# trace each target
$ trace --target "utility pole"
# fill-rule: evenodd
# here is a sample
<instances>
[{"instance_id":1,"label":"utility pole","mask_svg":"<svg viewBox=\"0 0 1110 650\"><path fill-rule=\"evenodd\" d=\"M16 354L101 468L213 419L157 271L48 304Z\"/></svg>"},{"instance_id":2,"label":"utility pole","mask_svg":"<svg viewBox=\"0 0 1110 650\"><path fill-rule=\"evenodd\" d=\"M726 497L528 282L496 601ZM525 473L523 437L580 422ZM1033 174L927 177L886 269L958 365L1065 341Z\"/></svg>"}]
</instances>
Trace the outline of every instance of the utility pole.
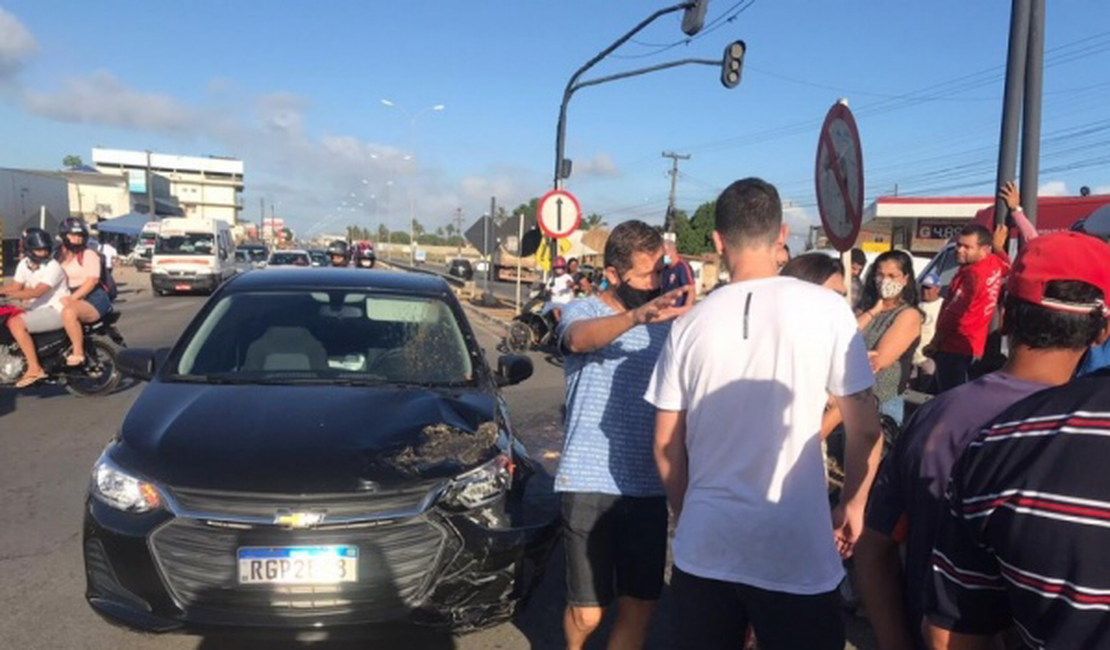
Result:
<instances>
[{"instance_id":1,"label":"utility pole","mask_svg":"<svg viewBox=\"0 0 1110 650\"><path fill-rule=\"evenodd\" d=\"M265 212L265 201L264 197L260 197L260 213L258 233L257 234L259 241L265 242L264 234L263 232L264 228Z\"/></svg>"},{"instance_id":2,"label":"utility pole","mask_svg":"<svg viewBox=\"0 0 1110 650\"><path fill-rule=\"evenodd\" d=\"M151 162L151 150L146 150L146 184L149 215L151 220L157 220L157 215L156 211L153 187L153 178Z\"/></svg>"},{"instance_id":3,"label":"utility pole","mask_svg":"<svg viewBox=\"0 0 1110 650\"><path fill-rule=\"evenodd\" d=\"M669 173L671 177L671 183L668 207L665 219L664 228L664 232L673 232L674 226L674 218L678 169L678 160L689 160L692 156L688 154L684 155L671 152L663 152L662 157L672 159L672 168Z\"/></svg>"},{"instance_id":4,"label":"utility pole","mask_svg":"<svg viewBox=\"0 0 1110 650\"><path fill-rule=\"evenodd\" d=\"M458 255L461 256L463 241L462 230L463 220L461 207L456 209L456 212L454 220L455 224L455 236L458 237Z\"/></svg>"}]
</instances>

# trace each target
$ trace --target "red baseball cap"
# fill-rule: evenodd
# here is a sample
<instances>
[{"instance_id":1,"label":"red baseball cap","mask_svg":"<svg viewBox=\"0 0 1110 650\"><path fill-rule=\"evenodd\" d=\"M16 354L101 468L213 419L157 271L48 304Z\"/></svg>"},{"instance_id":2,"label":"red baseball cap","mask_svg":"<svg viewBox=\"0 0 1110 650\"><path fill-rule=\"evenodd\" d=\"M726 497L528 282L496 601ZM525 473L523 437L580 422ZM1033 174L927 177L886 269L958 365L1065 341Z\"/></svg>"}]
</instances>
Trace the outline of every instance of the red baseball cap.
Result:
<instances>
[{"instance_id":1,"label":"red baseball cap","mask_svg":"<svg viewBox=\"0 0 1110 650\"><path fill-rule=\"evenodd\" d=\"M1076 232L1061 232L1038 237L1028 242L1015 261L1007 282L1007 291L1011 296L1055 310L1077 313L1087 313L1096 309L1107 310L1107 302L1110 298L1110 246L1094 237ZM1081 281L1092 285L1103 291L1104 299L1095 303L1077 304L1044 297L1045 289L1050 281Z\"/></svg>"}]
</instances>

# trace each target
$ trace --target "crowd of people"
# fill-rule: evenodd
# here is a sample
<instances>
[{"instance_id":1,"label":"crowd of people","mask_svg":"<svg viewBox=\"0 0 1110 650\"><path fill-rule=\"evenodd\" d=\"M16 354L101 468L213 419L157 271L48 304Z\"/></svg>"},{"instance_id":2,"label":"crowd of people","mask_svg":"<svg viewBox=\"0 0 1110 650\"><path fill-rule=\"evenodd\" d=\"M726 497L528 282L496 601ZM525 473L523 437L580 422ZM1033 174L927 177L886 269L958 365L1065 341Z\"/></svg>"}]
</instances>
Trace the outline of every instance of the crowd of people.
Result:
<instances>
[{"instance_id":1,"label":"crowd of people","mask_svg":"<svg viewBox=\"0 0 1110 650\"><path fill-rule=\"evenodd\" d=\"M880 648L1104 647L1110 644L1110 571L1099 553L1110 541L1110 487L1097 467L1110 457L1110 384L1099 360L1107 355L1110 244L1082 231L1039 236L1020 212L1016 186L1000 189L1024 243L1015 261L1008 257L1009 230L969 225L958 235L958 270L943 299L940 277L915 278L911 256L900 250L885 252L869 265L862 251L852 254L850 278L837 259L819 252L790 258L778 192L763 180L748 177L731 185L717 198L713 241L731 280L696 302L693 283L663 291L676 257L656 229L635 220L614 227L604 250L605 290L563 304L558 338L565 356L566 408L564 449L554 483L561 497L566 555L567 606L563 624L568 648L582 648L612 605L615 615L609 648L641 648L665 581L669 518L674 521L671 578L675 634L667 646L697 648L844 648L845 632L839 591L848 559ZM822 437L838 426L844 433L843 485L830 508ZM1009 348L1005 364L991 373L982 363L996 311ZM909 415L905 394L912 384L937 396ZM883 421L899 432L884 451Z\"/></svg>"},{"instance_id":2,"label":"crowd of people","mask_svg":"<svg viewBox=\"0 0 1110 650\"><path fill-rule=\"evenodd\" d=\"M5 325L26 358L27 366L24 374L14 386L24 389L44 379L46 374L39 361L32 334L64 329L70 341L71 351L65 360L68 367L80 367L85 363L83 324L94 323L110 311L114 283L111 278L111 262L113 255L103 255L89 248L90 231L81 218L65 218L59 226L60 245L56 247L53 237L42 228L29 228L22 235L23 256L11 281L0 288L0 296L12 301L20 301L22 306L9 312Z\"/></svg>"}]
</instances>

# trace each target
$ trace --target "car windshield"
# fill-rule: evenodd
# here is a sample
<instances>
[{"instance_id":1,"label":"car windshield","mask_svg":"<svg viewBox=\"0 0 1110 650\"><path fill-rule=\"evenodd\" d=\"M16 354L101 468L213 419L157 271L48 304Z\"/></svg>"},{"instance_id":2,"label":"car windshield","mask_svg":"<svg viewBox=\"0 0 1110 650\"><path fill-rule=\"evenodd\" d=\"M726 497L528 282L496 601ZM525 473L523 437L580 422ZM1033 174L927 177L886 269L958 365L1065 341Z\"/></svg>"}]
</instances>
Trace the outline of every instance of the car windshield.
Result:
<instances>
[{"instance_id":1,"label":"car windshield","mask_svg":"<svg viewBox=\"0 0 1110 650\"><path fill-rule=\"evenodd\" d=\"M275 266L288 265L307 266L310 262L308 256L303 253L291 253L279 252L272 255L268 264Z\"/></svg>"},{"instance_id":2,"label":"car windshield","mask_svg":"<svg viewBox=\"0 0 1110 650\"><path fill-rule=\"evenodd\" d=\"M214 250L214 238L212 234L206 233L187 233L176 235L158 236L156 247L156 254L183 255L212 255Z\"/></svg>"},{"instance_id":3,"label":"car windshield","mask_svg":"<svg viewBox=\"0 0 1110 650\"><path fill-rule=\"evenodd\" d=\"M170 366L168 380L213 383L280 384L407 384L427 386L455 386L473 383L473 369L467 343L449 306L436 298L343 290L238 293L224 297L212 308L186 344L180 358Z\"/></svg>"},{"instance_id":4,"label":"car windshield","mask_svg":"<svg viewBox=\"0 0 1110 650\"><path fill-rule=\"evenodd\" d=\"M246 251L236 250L235 253L235 262L245 262L249 261Z\"/></svg>"},{"instance_id":5,"label":"car windshield","mask_svg":"<svg viewBox=\"0 0 1110 650\"><path fill-rule=\"evenodd\" d=\"M325 265L328 263L328 258L326 253L322 251L312 251L310 255L314 263Z\"/></svg>"},{"instance_id":6,"label":"car windshield","mask_svg":"<svg viewBox=\"0 0 1110 650\"><path fill-rule=\"evenodd\" d=\"M240 250L245 250L250 260L255 262L266 261L267 257L267 252L265 248L257 247L251 247L249 248L243 248Z\"/></svg>"}]
</instances>

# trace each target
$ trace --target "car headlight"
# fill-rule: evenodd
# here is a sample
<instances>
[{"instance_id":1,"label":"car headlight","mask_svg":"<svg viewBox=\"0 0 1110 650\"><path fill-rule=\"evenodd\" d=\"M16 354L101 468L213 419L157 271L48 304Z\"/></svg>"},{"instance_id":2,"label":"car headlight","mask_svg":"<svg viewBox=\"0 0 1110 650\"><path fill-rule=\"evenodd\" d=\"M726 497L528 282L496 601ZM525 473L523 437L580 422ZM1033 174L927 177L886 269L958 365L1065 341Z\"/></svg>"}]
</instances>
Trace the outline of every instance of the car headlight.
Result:
<instances>
[{"instance_id":1,"label":"car headlight","mask_svg":"<svg viewBox=\"0 0 1110 650\"><path fill-rule=\"evenodd\" d=\"M456 477L448 487L441 498L441 503L450 507L462 509L472 509L486 505L496 500L506 492L511 484L514 467L508 455L502 454L481 466Z\"/></svg>"},{"instance_id":2,"label":"car headlight","mask_svg":"<svg viewBox=\"0 0 1110 650\"><path fill-rule=\"evenodd\" d=\"M152 271L153 274L157 274L161 275L169 273L168 272L168 270L164 268L159 267L155 267Z\"/></svg>"},{"instance_id":3,"label":"car headlight","mask_svg":"<svg viewBox=\"0 0 1110 650\"><path fill-rule=\"evenodd\" d=\"M90 489L92 494L101 501L110 506L119 510L135 513L144 513L158 508L161 503L161 498L157 489L153 484L143 481L127 473L104 456L94 465Z\"/></svg>"}]
</instances>

